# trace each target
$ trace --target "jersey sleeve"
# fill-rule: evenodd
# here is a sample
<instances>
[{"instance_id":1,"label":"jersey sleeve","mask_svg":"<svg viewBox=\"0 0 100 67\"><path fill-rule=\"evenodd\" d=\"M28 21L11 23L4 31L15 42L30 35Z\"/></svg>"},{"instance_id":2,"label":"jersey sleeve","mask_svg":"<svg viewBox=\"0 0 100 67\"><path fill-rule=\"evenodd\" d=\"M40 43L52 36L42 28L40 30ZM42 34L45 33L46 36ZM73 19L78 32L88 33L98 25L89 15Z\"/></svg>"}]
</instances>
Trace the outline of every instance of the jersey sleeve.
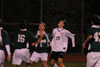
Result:
<instances>
[{"instance_id":1,"label":"jersey sleeve","mask_svg":"<svg viewBox=\"0 0 100 67\"><path fill-rule=\"evenodd\" d=\"M70 31L66 30L65 34L66 36L71 38L72 37L76 35L74 33L73 35Z\"/></svg>"},{"instance_id":2,"label":"jersey sleeve","mask_svg":"<svg viewBox=\"0 0 100 67\"><path fill-rule=\"evenodd\" d=\"M55 35L55 29L53 29L52 33L52 37L56 36Z\"/></svg>"},{"instance_id":3,"label":"jersey sleeve","mask_svg":"<svg viewBox=\"0 0 100 67\"><path fill-rule=\"evenodd\" d=\"M48 48L50 45L50 39L49 34L45 33L45 35L47 39Z\"/></svg>"},{"instance_id":4,"label":"jersey sleeve","mask_svg":"<svg viewBox=\"0 0 100 67\"><path fill-rule=\"evenodd\" d=\"M33 43L31 42L36 42L37 40L35 36L34 36L32 32L29 32L28 34L29 38L28 36L28 42Z\"/></svg>"},{"instance_id":5,"label":"jersey sleeve","mask_svg":"<svg viewBox=\"0 0 100 67\"><path fill-rule=\"evenodd\" d=\"M4 45L10 45L11 43L7 32L3 30L2 30L3 42Z\"/></svg>"},{"instance_id":6,"label":"jersey sleeve","mask_svg":"<svg viewBox=\"0 0 100 67\"><path fill-rule=\"evenodd\" d=\"M92 30L91 29L93 28L89 28L87 31L87 36L92 35L93 35Z\"/></svg>"},{"instance_id":7,"label":"jersey sleeve","mask_svg":"<svg viewBox=\"0 0 100 67\"><path fill-rule=\"evenodd\" d=\"M36 39L33 33L32 32L28 32L28 38L27 36L29 44L29 50L31 54L33 52L35 47L31 45L33 44L32 43L36 42Z\"/></svg>"},{"instance_id":8,"label":"jersey sleeve","mask_svg":"<svg viewBox=\"0 0 100 67\"><path fill-rule=\"evenodd\" d=\"M72 47L75 47L75 36L74 38L75 34L73 34L69 31L66 30L66 31L65 35L70 38L71 38L72 42Z\"/></svg>"}]
</instances>

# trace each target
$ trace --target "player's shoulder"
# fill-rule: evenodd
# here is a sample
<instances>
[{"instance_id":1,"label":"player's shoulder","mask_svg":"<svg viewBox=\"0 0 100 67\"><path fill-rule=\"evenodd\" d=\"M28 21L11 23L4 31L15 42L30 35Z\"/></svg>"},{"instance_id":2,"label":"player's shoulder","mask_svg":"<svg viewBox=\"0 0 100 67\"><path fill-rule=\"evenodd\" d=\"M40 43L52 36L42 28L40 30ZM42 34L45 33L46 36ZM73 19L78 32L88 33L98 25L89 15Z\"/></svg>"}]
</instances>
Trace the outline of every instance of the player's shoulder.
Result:
<instances>
[{"instance_id":1,"label":"player's shoulder","mask_svg":"<svg viewBox=\"0 0 100 67\"><path fill-rule=\"evenodd\" d=\"M49 35L51 34L45 31L45 35L47 36L51 36Z\"/></svg>"},{"instance_id":2,"label":"player's shoulder","mask_svg":"<svg viewBox=\"0 0 100 67\"><path fill-rule=\"evenodd\" d=\"M58 28L53 28L53 31L57 31Z\"/></svg>"},{"instance_id":3,"label":"player's shoulder","mask_svg":"<svg viewBox=\"0 0 100 67\"><path fill-rule=\"evenodd\" d=\"M29 30L28 30L25 32L31 33L33 33Z\"/></svg>"},{"instance_id":4,"label":"player's shoulder","mask_svg":"<svg viewBox=\"0 0 100 67\"><path fill-rule=\"evenodd\" d=\"M1 30L3 34L7 34L9 33L5 30L3 29Z\"/></svg>"},{"instance_id":5,"label":"player's shoulder","mask_svg":"<svg viewBox=\"0 0 100 67\"><path fill-rule=\"evenodd\" d=\"M87 31L90 31L94 29L95 28L88 28Z\"/></svg>"},{"instance_id":6,"label":"player's shoulder","mask_svg":"<svg viewBox=\"0 0 100 67\"><path fill-rule=\"evenodd\" d=\"M29 34L34 34L29 30L25 31Z\"/></svg>"},{"instance_id":7,"label":"player's shoulder","mask_svg":"<svg viewBox=\"0 0 100 67\"><path fill-rule=\"evenodd\" d=\"M71 32L70 31L64 28L63 27L63 31L67 32Z\"/></svg>"},{"instance_id":8,"label":"player's shoulder","mask_svg":"<svg viewBox=\"0 0 100 67\"><path fill-rule=\"evenodd\" d=\"M88 27L88 31L91 31L100 30L100 26L92 25L89 29Z\"/></svg>"}]
</instances>

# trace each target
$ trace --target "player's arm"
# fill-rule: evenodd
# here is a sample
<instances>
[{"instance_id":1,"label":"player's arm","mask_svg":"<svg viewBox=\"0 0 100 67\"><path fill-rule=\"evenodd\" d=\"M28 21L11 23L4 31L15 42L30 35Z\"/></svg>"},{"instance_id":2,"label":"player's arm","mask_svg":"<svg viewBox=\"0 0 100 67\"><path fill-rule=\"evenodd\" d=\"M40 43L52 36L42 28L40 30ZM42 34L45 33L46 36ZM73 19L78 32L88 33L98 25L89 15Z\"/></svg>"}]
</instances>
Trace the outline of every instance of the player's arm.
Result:
<instances>
[{"instance_id":1,"label":"player's arm","mask_svg":"<svg viewBox=\"0 0 100 67\"><path fill-rule=\"evenodd\" d=\"M66 31L66 36L70 38L71 38L72 42L72 47L75 47L75 34L70 33L72 32Z\"/></svg>"},{"instance_id":2,"label":"player's arm","mask_svg":"<svg viewBox=\"0 0 100 67\"><path fill-rule=\"evenodd\" d=\"M7 59L9 61L11 61L11 57L10 46L8 45L4 46L6 47L7 53L8 54Z\"/></svg>"},{"instance_id":3,"label":"player's arm","mask_svg":"<svg viewBox=\"0 0 100 67\"><path fill-rule=\"evenodd\" d=\"M91 39L92 39L93 36L91 35L89 35L83 43L82 47L83 45L83 48L86 48L86 43Z\"/></svg>"},{"instance_id":4,"label":"player's arm","mask_svg":"<svg viewBox=\"0 0 100 67\"><path fill-rule=\"evenodd\" d=\"M47 39L47 47L48 45L47 50L49 54L51 51L50 40L50 35L49 34L45 34Z\"/></svg>"},{"instance_id":5,"label":"player's arm","mask_svg":"<svg viewBox=\"0 0 100 67\"><path fill-rule=\"evenodd\" d=\"M55 29L53 29L51 39L50 46L53 47L54 43L54 39L55 33Z\"/></svg>"},{"instance_id":6,"label":"player's arm","mask_svg":"<svg viewBox=\"0 0 100 67\"><path fill-rule=\"evenodd\" d=\"M56 36L55 35L55 29L53 29L52 33L52 37Z\"/></svg>"},{"instance_id":7,"label":"player's arm","mask_svg":"<svg viewBox=\"0 0 100 67\"><path fill-rule=\"evenodd\" d=\"M11 60L11 56L10 47L10 40L7 32L5 31L3 31L4 35L4 41L3 39L5 47L8 55L7 58L8 62L9 61Z\"/></svg>"},{"instance_id":8,"label":"player's arm","mask_svg":"<svg viewBox=\"0 0 100 67\"><path fill-rule=\"evenodd\" d=\"M36 38L32 32L29 32L28 37L28 41L30 45L31 46L35 46L36 40Z\"/></svg>"}]
</instances>

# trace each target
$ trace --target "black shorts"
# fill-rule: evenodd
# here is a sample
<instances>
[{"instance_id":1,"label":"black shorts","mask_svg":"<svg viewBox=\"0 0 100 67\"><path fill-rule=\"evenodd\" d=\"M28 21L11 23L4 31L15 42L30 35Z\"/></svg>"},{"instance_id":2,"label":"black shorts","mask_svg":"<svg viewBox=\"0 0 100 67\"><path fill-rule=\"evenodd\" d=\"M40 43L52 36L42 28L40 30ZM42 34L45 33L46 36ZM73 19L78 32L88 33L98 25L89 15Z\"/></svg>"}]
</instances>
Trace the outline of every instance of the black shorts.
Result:
<instances>
[{"instance_id":1,"label":"black shorts","mask_svg":"<svg viewBox=\"0 0 100 67\"><path fill-rule=\"evenodd\" d=\"M52 51L50 58L51 59L53 59L57 61L59 59L57 58L62 58L63 60L64 56L64 52L56 52Z\"/></svg>"}]
</instances>

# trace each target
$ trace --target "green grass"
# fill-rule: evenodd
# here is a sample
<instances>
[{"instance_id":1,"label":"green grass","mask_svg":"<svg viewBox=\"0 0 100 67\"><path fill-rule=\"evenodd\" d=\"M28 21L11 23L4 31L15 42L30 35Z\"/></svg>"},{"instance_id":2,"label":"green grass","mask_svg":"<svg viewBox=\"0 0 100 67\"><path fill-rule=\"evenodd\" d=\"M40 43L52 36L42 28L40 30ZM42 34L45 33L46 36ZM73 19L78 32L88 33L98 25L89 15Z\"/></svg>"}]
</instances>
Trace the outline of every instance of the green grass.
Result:
<instances>
[{"instance_id":1,"label":"green grass","mask_svg":"<svg viewBox=\"0 0 100 67\"><path fill-rule=\"evenodd\" d=\"M64 61L65 66L68 67L86 67L86 66L85 62L76 62L68 61ZM36 63L35 63L31 66L34 67L43 67L42 63L40 62ZM5 62L5 67L11 67L11 63L9 62ZM22 63L21 66L18 67L27 67L25 63ZM52 67L50 65L50 62L48 62L48 67Z\"/></svg>"}]
</instances>

